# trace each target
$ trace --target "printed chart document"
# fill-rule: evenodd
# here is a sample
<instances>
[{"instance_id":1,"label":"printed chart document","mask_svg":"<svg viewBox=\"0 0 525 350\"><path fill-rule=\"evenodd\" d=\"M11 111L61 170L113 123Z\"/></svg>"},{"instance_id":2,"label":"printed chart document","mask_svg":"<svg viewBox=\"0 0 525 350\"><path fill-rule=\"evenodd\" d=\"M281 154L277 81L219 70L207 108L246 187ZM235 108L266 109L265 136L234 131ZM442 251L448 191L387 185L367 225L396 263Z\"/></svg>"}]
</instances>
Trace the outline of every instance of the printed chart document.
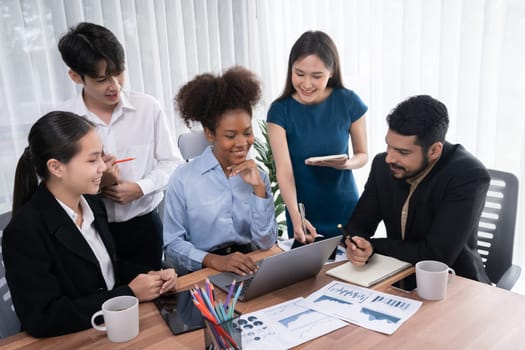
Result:
<instances>
[{"instance_id":1,"label":"printed chart document","mask_svg":"<svg viewBox=\"0 0 525 350\"><path fill-rule=\"evenodd\" d=\"M338 319L304 307L299 305L300 302L304 302L304 298L300 297L256 312L240 315L239 325L242 331L242 348L250 350L258 349L265 350L269 350L288 349L331 332L348 325L349 324Z\"/></svg>"},{"instance_id":2,"label":"printed chart document","mask_svg":"<svg viewBox=\"0 0 525 350\"><path fill-rule=\"evenodd\" d=\"M324 287L308 296L301 305L323 313L381 333L391 334L396 330L420 308L422 302L372 290L341 282L333 281Z\"/></svg>"},{"instance_id":3,"label":"printed chart document","mask_svg":"<svg viewBox=\"0 0 525 350\"><path fill-rule=\"evenodd\" d=\"M355 284L366 287L369 287L401 271L411 267L410 263L391 257L375 253L370 259L368 263L362 266L356 266L350 262L336 267L326 272L327 275Z\"/></svg>"}]
</instances>

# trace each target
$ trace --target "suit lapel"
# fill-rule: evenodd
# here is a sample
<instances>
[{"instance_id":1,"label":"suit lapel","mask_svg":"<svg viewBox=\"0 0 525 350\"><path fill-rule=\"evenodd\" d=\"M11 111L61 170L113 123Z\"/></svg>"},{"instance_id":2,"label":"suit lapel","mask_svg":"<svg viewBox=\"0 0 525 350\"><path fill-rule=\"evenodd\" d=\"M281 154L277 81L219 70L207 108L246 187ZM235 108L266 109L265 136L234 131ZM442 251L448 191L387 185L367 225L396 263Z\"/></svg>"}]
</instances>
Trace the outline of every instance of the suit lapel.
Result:
<instances>
[{"instance_id":1,"label":"suit lapel","mask_svg":"<svg viewBox=\"0 0 525 350\"><path fill-rule=\"evenodd\" d=\"M412 227L415 219L418 215L418 209L421 209L417 202L423 201L427 206L429 201L430 196L428 188L418 191L420 185L424 182L423 186L428 186L427 184L431 182L436 173L439 173L439 168L446 162L446 158L449 156L451 144L445 141L443 148L442 154L440 158L432 166L429 170L424 170L427 172L421 175L422 177L419 181L418 187L414 191L410 200L408 211L408 216L405 229L405 239L410 236L410 234L407 236L406 234L412 231ZM409 190L410 192L410 185Z\"/></svg>"},{"instance_id":2,"label":"suit lapel","mask_svg":"<svg viewBox=\"0 0 525 350\"><path fill-rule=\"evenodd\" d=\"M94 218L94 222L95 228L99 234L103 242L110 257L113 267L115 279L115 283L118 284L119 282L119 265L117 262L117 255L115 243L108 224L107 215L104 207L100 199L98 199L94 196L84 195L89 205L93 212Z\"/></svg>"},{"instance_id":3,"label":"suit lapel","mask_svg":"<svg viewBox=\"0 0 525 350\"><path fill-rule=\"evenodd\" d=\"M88 195L84 196L93 212L94 218L94 224L97 231L100 236L113 263L115 266L117 258L116 255L116 250L113 238L108 224L106 212L102 206L98 204L97 200Z\"/></svg>"},{"instance_id":4,"label":"suit lapel","mask_svg":"<svg viewBox=\"0 0 525 350\"><path fill-rule=\"evenodd\" d=\"M82 235L80 231L54 197L42 183L35 194L35 199L37 203L42 209L44 222L48 227L50 233L55 236L58 241L65 247L72 252L82 258L93 263L98 267L99 264L91 248Z\"/></svg>"}]
</instances>

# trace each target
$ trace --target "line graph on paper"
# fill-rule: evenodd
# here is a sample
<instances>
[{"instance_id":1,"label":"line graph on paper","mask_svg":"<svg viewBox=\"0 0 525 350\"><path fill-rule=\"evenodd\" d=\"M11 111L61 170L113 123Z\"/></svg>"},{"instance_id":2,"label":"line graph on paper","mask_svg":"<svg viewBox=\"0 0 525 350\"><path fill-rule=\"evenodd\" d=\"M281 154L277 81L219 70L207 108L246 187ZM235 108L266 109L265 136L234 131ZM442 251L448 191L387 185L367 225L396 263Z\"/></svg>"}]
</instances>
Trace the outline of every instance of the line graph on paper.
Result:
<instances>
[{"instance_id":1,"label":"line graph on paper","mask_svg":"<svg viewBox=\"0 0 525 350\"><path fill-rule=\"evenodd\" d=\"M370 291L362 288L349 286L348 284L340 284L342 283L334 283L326 289L327 294L329 293L331 296L341 300L341 301L353 304L362 303L369 299L373 293Z\"/></svg>"},{"instance_id":2,"label":"line graph on paper","mask_svg":"<svg viewBox=\"0 0 525 350\"><path fill-rule=\"evenodd\" d=\"M353 287L350 285L335 282L323 290L311 296L310 303L310 307L321 312L325 312L336 317L342 317L351 322L356 320L350 316L353 315L359 315L360 305L370 299L372 292L359 287Z\"/></svg>"},{"instance_id":3,"label":"line graph on paper","mask_svg":"<svg viewBox=\"0 0 525 350\"><path fill-rule=\"evenodd\" d=\"M287 303L276 307L263 311L265 317L275 320L289 331L301 338L306 338L319 327L320 323L328 323L327 316L310 309L306 309L295 304Z\"/></svg>"},{"instance_id":4,"label":"line graph on paper","mask_svg":"<svg viewBox=\"0 0 525 350\"><path fill-rule=\"evenodd\" d=\"M330 318L325 315L310 309L304 311L286 318L277 321L297 336L302 339L306 339L312 332L316 331L320 324L332 321Z\"/></svg>"}]
</instances>

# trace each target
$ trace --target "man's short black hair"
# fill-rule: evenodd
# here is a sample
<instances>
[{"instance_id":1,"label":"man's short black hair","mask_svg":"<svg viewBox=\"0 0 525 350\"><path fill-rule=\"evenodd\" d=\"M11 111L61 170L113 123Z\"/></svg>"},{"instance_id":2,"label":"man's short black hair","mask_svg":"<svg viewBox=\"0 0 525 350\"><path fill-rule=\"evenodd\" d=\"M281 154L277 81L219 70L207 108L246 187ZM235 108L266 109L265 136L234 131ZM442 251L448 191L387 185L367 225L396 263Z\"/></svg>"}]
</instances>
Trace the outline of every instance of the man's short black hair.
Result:
<instances>
[{"instance_id":1,"label":"man's short black hair","mask_svg":"<svg viewBox=\"0 0 525 350\"><path fill-rule=\"evenodd\" d=\"M393 111L386 118L390 130L405 136L416 135L416 144L422 146L425 152L429 147L436 142L444 142L448 128L449 120L447 108L443 103L427 95L418 95L409 98L397 105Z\"/></svg>"},{"instance_id":2,"label":"man's short black hair","mask_svg":"<svg viewBox=\"0 0 525 350\"><path fill-rule=\"evenodd\" d=\"M68 67L82 77L86 75L94 78L98 76L99 63L103 60L107 63L105 75L111 76L118 75L124 71L125 67L125 58L124 49L114 34L105 27L91 23L83 22L71 28L60 40L58 46L62 58Z\"/></svg>"}]
</instances>

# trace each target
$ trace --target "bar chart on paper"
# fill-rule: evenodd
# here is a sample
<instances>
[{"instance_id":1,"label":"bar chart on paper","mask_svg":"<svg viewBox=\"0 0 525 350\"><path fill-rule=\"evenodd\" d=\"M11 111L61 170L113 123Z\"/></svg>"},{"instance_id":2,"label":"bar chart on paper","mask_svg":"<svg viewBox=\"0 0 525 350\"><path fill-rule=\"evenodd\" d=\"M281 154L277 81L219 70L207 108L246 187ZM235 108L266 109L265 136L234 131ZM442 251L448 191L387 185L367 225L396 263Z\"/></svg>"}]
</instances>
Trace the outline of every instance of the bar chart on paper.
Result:
<instances>
[{"instance_id":1,"label":"bar chart on paper","mask_svg":"<svg viewBox=\"0 0 525 350\"><path fill-rule=\"evenodd\" d=\"M406 310L410 305L411 304L400 300L396 298L392 298L381 296L377 296L371 301L372 305L374 303L382 303L388 305L392 307L399 308L403 310Z\"/></svg>"},{"instance_id":2,"label":"bar chart on paper","mask_svg":"<svg viewBox=\"0 0 525 350\"><path fill-rule=\"evenodd\" d=\"M307 297L301 305L355 324L370 329L387 334L391 334L400 327L402 323L412 316L421 306L421 302L360 287L342 282L334 281Z\"/></svg>"}]
</instances>

